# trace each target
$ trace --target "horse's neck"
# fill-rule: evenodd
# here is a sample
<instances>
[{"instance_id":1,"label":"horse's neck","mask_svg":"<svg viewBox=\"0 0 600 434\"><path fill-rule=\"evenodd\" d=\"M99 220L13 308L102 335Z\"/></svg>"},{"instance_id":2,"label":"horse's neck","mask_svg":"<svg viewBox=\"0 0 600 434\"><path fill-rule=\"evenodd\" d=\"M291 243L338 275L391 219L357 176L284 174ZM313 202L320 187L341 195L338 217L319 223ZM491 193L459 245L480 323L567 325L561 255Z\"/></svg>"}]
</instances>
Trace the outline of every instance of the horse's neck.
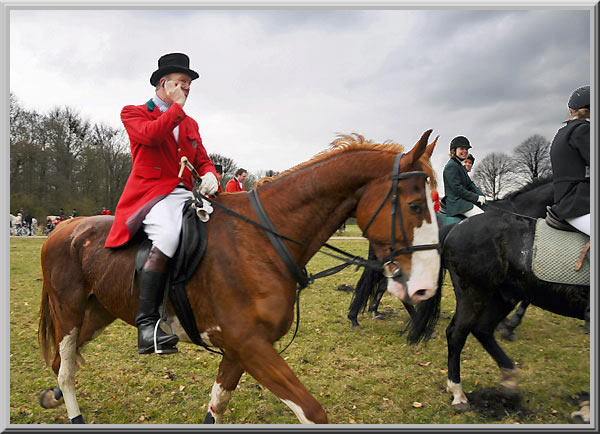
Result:
<instances>
[{"instance_id":1,"label":"horse's neck","mask_svg":"<svg viewBox=\"0 0 600 434\"><path fill-rule=\"evenodd\" d=\"M519 194L511 199L502 199L495 202L496 206L532 217L540 218L545 216L546 212L546 206L553 204L553 187L551 183L548 183Z\"/></svg>"},{"instance_id":2,"label":"horse's neck","mask_svg":"<svg viewBox=\"0 0 600 434\"><path fill-rule=\"evenodd\" d=\"M306 247L302 248L289 244L297 257L299 265L303 266L343 223L352 211L356 208L360 195L361 188L377 177L381 176L382 168L369 153L361 153L360 157L354 152L347 155L341 155L334 159L326 160L300 169L285 176L270 185L268 184L259 190L260 198L267 213L280 233L301 242ZM391 170L391 166L385 169Z\"/></svg>"}]
</instances>

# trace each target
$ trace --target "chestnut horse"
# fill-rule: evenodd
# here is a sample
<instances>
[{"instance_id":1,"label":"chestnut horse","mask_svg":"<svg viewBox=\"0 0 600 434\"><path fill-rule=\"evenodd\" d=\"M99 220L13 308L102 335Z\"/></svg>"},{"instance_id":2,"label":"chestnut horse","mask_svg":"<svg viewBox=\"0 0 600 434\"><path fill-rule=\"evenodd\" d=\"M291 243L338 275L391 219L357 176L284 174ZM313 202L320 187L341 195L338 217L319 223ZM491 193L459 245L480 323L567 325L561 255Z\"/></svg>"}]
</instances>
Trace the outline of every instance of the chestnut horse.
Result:
<instances>
[{"instance_id":1,"label":"chestnut horse","mask_svg":"<svg viewBox=\"0 0 600 434\"><path fill-rule=\"evenodd\" d=\"M396 272L388 278L388 290L405 302L416 304L435 295L440 271L438 232L430 191L436 184L429 160L438 139L427 145L431 130L427 130L410 151L396 158L404 149L393 143L375 144L356 134L338 137L329 149L275 177L257 188L263 207L278 232L300 243L286 243L296 264L302 268L349 216L354 214L380 260L387 255ZM272 345L286 334L293 322L297 283L263 231L216 207L207 225L208 246L201 264L186 285L186 291L198 328L205 344L223 351L205 423L218 423L243 372L247 372L289 406L301 423L327 423L326 413ZM104 243L113 221L113 216L93 216L67 220L51 233L42 248L43 285L39 326L39 340L47 365L54 349L52 368L57 375L59 388L43 391L40 401L45 408L65 403L70 423L84 423L75 394L75 375L81 348L117 318L134 325L139 291L136 282L133 296L130 292L137 243L118 249L105 248ZM256 218L247 192L220 195L219 203L244 216ZM168 321L182 342L191 342L169 304ZM402 254L390 254L390 244L408 247ZM395 163L400 175L391 177ZM434 245L426 250L411 247Z\"/></svg>"}]
</instances>

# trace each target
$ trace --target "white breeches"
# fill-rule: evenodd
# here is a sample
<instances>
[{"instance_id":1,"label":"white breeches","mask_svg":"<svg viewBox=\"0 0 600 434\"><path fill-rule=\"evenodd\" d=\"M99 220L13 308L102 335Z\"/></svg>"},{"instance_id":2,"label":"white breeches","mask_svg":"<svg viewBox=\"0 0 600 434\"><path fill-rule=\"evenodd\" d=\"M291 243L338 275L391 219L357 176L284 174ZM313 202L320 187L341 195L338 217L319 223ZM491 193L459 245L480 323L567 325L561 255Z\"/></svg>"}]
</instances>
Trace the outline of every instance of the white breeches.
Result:
<instances>
[{"instance_id":1,"label":"white breeches","mask_svg":"<svg viewBox=\"0 0 600 434\"><path fill-rule=\"evenodd\" d=\"M471 209L462 213L465 217L469 217L484 213L484 211L480 208L479 207L474 205Z\"/></svg>"},{"instance_id":2,"label":"white breeches","mask_svg":"<svg viewBox=\"0 0 600 434\"><path fill-rule=\"evenodd\" d=\"M149 238L160 251L170 258L172 258L178 248L182 223L182 214L185 201L193 197L192 192L184 188L177 186L170 194L155 204L145 217L143 221L143 228Z\"/></svg>"},{"instance_id":3,"label":"white breeches","mask_svg":"<svg viewBox=\"0 0 600 434\"><path fill-rule=\"evenodd\" d=\"M590 236L590 213L585 215L573 218L569 218L565 219L567 222L580 231Z\"/></svg>"}]
</instances>

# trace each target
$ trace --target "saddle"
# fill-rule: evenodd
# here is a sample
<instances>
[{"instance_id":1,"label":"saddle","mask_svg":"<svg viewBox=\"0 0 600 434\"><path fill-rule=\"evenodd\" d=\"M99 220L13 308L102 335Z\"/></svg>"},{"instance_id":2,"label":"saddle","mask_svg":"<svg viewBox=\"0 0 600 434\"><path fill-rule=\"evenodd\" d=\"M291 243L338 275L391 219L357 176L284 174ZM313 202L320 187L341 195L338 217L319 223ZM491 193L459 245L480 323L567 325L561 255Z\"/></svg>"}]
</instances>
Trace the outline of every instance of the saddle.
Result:
<instances>
[{"instance_id":1,"label":"saddle","mask_svg":"<svg viewBox=\"0 0 600 434\"><path fill-rule=\"evenodd\" d=\"M185 291L185 285L201 262L207 246L207 231L205 225L200 220L193 205L195 201L190 198L185 204L183 210L183 221L179 246L175 254L169 262L169 270L165 285L164 297L160 310L162 319L166 318L167 301L171 302L176 315L186 333L193 343L208 348L201 339L196 323L195 318ZM141 271L148 256L152 243L150 239L145 236L137 251L132 279L131 293L133 294L135 275Z\"/></svg>"},{"instance_id":2,"label":"saddle","mask_svg":"<svg viewBox=\"0 0 600 434\"><path fill-rule=\"evenodd\" d=\"M590 262L588 253L590 245L589 236L575 230L568 231L554 228L547 223L547 219L539 218L536 223L532 257L532 270L535 276L541 280L554 283L590 286Z\"/></svg>"}]
</instances>

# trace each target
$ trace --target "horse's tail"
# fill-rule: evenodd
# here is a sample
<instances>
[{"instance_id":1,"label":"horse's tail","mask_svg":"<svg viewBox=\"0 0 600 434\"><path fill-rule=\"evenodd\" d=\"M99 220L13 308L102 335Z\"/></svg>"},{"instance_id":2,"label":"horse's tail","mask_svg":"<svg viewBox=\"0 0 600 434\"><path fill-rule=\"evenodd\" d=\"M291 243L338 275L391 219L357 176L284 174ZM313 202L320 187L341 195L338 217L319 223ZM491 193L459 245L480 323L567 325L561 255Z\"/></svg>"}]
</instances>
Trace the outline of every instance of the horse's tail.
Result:
<instances>
[{"instance_id":1,"label":"horse's tail","mask_svg":"<svg viewBox=\"0 0 600 434\"><path fill-rule=\"evenodd\" d=\"M445 269L441 266L438 276L437 290L434 296L419 303L409 321L407 339L410 344L416 344L422 340L430 338L434 331L435 326L439 320L441 308L442 289L445 273Z\"/></svg>"},{"instance_id":2,"label":"horse's tail","mask_svg":"<svg viewBox=\"0 0 600 434\"><path fill-rule=\"evenodd\" d=\"M356 286L351 302L351 312L358 313L365 310L370 299L372 301L376 298L378 285L383 278L382 273L367 267L366 266ZM376 260L377 258L373 249L369 243L368 260Z\"/></svg>"},{"instance_id":3,"label":"horse's tail","mask_svg":"<svg viewBox=\"0 0 600 434\"><path fill-rule=\"evenodd\" d=\"M38 339L42 353L43 359L48 367L50 364L50 352L55 349L55 328L53 319L50 310L50 303L46 280L44 279L42 290L42 295L39 316Z\"/></svg>"}]
</instances>

